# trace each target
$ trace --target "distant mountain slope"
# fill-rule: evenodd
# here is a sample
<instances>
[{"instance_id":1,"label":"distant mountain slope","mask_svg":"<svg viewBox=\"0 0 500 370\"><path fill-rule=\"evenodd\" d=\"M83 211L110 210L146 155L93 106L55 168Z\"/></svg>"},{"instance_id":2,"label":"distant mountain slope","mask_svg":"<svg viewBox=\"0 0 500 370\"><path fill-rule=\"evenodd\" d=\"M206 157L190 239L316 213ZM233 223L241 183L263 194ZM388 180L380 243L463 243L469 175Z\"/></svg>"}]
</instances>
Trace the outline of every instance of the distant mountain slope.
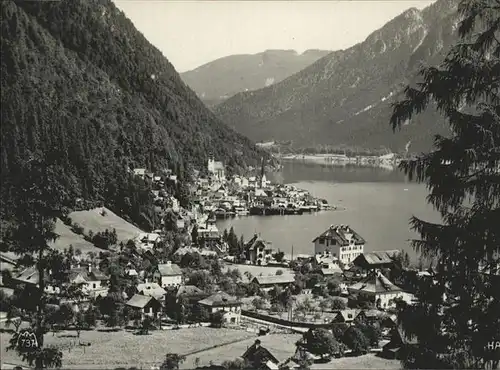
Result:
<instances>
[{"instance_id":1,"label":"distant mountain slope","mask_svg":"<svg viewBox=\"0 0 500 370\"><path fill-rule=\"evenodd\" d=\"M330 53L330 51L318 50L309 50L299 54L293 50L268 50L264 52L252 55L233 55L215 60L193 70L180 74L183 81L195 91L201 99L209 106L215 105L240 92L256 90L279 82L310 65L319 59Z\"/></svg>"},{"instance_id":2,"label":"distant mountain slope","mask_svg":"<svg viewBox=\"0 0 500 370\"><path fill-rule=\"evenodd\" d=\"M440 0L424 10L410 9L389 22L382 28L374 32L363 42L348 49L331 53L300 72L275 85L253 92L241 93L214 108L215 113L231 127L256 141L280 140L292 140L295 146L338 145L376 149L384 146L396 151L401 150L411 140L411 151L427 150L432 143L432 134L448 132L441 118L431 110L413 120L403 127L402 131L395 135L391 132L388 121L392 111L391 103L400 96L406 84L416 81L418 71L422 64L435 64L440 62L445 52L456 38L454 33L457 23L456 6L459 0Z\"/></svg>"},{"instance_id":3,"label":"distant mountain slope","mask_svg":"<svg viewBox=\"0 0 500 370\"><path fill-rule=\"evenodd\" d=\"M135 29L131 21L108 0L69 0L45 2L2 0L1 5L1 137L1 190L2 200L13 201L8 191L19 177L19 171L30 157L53 162L58 172L57 181L63 186L69 198L82 197L86 199L103 201L121 216L134 213L134 220L147 218L143 208L150 200L150 192L141 193L138 186L129 182L126 167L148 167L156 171L169 167L180 173L191 166L202 168L211 153L234 169L258 163L265 154L256 149L250 141L230 129L215 117L183 82L168 60ZM2 211L7 211L2 203Z\"/></svg>"}]
</instances>

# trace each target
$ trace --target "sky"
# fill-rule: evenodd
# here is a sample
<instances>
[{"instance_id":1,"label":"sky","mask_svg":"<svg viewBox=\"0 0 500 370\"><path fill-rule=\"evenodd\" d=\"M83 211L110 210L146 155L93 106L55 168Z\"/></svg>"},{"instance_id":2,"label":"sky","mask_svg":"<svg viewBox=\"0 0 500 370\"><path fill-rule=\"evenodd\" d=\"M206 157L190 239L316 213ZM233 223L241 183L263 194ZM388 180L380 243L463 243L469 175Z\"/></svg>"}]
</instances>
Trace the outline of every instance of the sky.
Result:
<instances>
[{"instance_id":1,"label":"sky","mask_svg":"<svg viewBox=\"0 0 500 370\"><path fill-rule=\"evenodd\" d=\"M116 4L134 24L139 31L168 58L178 72L185 72L222 57L237 54L254 54L270 49L293 49L300 53L309 49L338 50L350 47L364 40L367 36L404 11L412 7L422 9L435 1L412 0L320 1L307 0L277 1L258 1L202 0L196 1L180 0L114 0Z\"/></svg>"}]
</instances>

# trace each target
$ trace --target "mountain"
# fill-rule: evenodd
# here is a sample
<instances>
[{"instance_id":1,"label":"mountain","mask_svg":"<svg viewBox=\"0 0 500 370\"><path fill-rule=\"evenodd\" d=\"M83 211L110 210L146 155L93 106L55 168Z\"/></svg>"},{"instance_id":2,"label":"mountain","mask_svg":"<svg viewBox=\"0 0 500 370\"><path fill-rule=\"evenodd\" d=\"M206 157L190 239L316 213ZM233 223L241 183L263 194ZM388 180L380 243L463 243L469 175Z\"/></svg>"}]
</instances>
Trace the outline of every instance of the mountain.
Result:
<instances>
[{"instance_id":1,"label":"mountain","mask_svg":"<svg viewBox=\"0 0 500 370\"><path fill-rule=\"evenodd\" d=\"M233 55L215 60L190 71L180 74L183 81L195 91L201 99L209 106L215 105L240 92L256 90L277 83L312 64L322 57L330 53L330 51L318 50L308 50L301 54L293 50L267 50L261 53L250 55Z\"/></svg>"},{"instance_id":2,"label":"mountain","mask_svg":"<svg viewBox=\"0 0 500 370\"><path fill-rule=\"evenodd\" d=\"M248 140L219 121L184 83L169 61L136 30L131 21L109 0L69 0L45 2L2 0L1 5L1 122L2 145L0 155L2 179L1 190L3 216L8 216L7 203L16 202L11 198L22 169L33 159L53 167L54 179L68 197L103 202L120 215L133 213L140 219L145 217L141 204L150 202L150 192L133 182L126 172L132 167L147 167L154 171L171 168L181 176L191 168L205 168L209 153L225 162L230 170L238 170L250 164L257 165L265 154L261 152Z\"/></svg>"},{"instance_id":3,"label":"mountain","mask_svg":"<svg viewBox=\"0 0 500 370\"><path fill-rule=\"evenodd\" d=\"M434 65L439 63L450 46L456 39L455 32L458 22L456 10L458 0L440 0L421 11L411 8L368 36L366 40L346 50L336 51L322 58L310 66L279 83L257 91L240 93L214 108L215 113L230 126L255 141L293 141L293 146L306 147L325 145L370 149L379 149L383 146L394 151L404 150L407 143L411 141L410 151L428 150L432 143L432 135L436 133L445 134L449 131L436 111L431 109L409 121L398 134L393 134L389 125L389 119L392 112L391 104L401 96L405 86L418 82L418 72L422 65Z\"/></svg>"}]
</instances>

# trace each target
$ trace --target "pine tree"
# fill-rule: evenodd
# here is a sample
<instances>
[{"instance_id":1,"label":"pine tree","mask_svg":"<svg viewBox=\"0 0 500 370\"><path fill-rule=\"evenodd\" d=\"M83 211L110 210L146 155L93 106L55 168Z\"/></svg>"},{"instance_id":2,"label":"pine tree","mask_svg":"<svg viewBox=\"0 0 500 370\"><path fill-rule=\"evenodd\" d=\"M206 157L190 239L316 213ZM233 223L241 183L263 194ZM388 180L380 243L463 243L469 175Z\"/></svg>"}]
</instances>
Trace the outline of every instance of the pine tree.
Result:
<instances>
[{"instance_id":1,"label":"pine tree","mask_svg":"<svg viewBox=\"0 0 500 370\"><path fill-rule=\"evenodd\" d=\"M442 224L435 224L412 217L411 227L421 235L421 240L413 241L413 247L423 255L437 261L437 273L432 279L422 280L417 289L418 304L401 308L399 318L406 334L418 338L418 345L408 346L403 365L407 368L498 368L498 354L488 350L488 343L500 340L500 295L498 270L500 241L500 112L500 2L496 0L467 0L460 3L458 9L462 18L458 30L461 41L450 50L442 64L437 68L424 68L422 72L423 81L416 88L406 87L406 99L395 104L391 123L394 129L432 104L446 117L452 130L450 137L436 136L434 151L403 162L401 167L409 177L426 183L430 192L427 200L442 214Z\"/></svg>"},{"instance_id":2,"label":"pine tree","mask_svg":"<svg viewBox=\"0 0 500 370\"><path fill-rule=\"evenodd\" d=\"M38 368L60 366L63 353L54 348L44 346L44 335L47 331L45 286L48 272L53 266L55 259L49 244L57 239L58 235L54 231L56 217L62 216L61 210L67 202L64 190L59 182L60 174L56 167L47 162L32 158L24 164L20 171L20 175L15 179L12 196L16 205L14 217L16 222L16 227L7 234L6 238L10 250L24 257L20 259L28 266L34 265L38 273L38 293L36 297L36 312L31 329L36 336L38 344L38 349L31 351L25 352L18 346L16 334L11 340L9 348L21 351L23 359L34 365Z\"/></svg>"}]
</instances>

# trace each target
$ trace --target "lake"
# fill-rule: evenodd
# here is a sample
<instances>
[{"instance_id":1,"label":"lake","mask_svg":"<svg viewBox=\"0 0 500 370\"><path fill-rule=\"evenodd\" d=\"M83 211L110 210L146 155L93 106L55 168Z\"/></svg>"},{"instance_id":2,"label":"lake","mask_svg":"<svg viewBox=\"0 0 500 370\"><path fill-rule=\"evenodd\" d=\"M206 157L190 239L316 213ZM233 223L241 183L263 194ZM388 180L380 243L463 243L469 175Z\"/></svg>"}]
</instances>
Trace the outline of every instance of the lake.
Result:
<instances>
[{"instance_id":1,"label":"lake","mask_svg":"<svg viewBox=\"0 0 500 370\"><path fill-rule=\"evenodd\" d=\"M416 255L408 241L419 236L409 228L409 219L414 215L427 221L440 222L440 215L426 202L427 190L425 185L409 182L403 173L377 168L367 168L352 166L337 166L329 164L322 165L297 162L287 162L280 173L266 175L272 182L292 184L309 191L313 196L326 199L330 204L346 208L341 211L323 211L311 214L288 216L249 216L217 221L217 225L220 230L233 226L236 234L244 236L245 240L250 239L254 233L260 233L263 238L273 243L273 248L281 250L290 256L293 248L293 254L313 254L313 239L333 224L348 224L366 240L365 251L396 249L405 249L414 260Z\"/></svg>"}]
</instances>

